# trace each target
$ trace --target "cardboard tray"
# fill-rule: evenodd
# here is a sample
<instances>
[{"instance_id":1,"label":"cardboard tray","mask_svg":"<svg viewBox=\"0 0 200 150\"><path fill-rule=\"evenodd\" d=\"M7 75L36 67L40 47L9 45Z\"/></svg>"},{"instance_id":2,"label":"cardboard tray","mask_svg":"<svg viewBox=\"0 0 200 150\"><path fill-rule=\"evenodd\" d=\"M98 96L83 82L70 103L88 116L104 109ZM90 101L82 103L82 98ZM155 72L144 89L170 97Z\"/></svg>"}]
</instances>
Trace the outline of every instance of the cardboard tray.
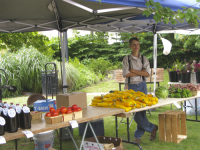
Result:
<instances>
[{"instance_id":1,"label":"cardboard tray","mask_svg":"<svg viewBox=\"0 0 200 150\"><path fill-rule=\"evenodd\" d=\"M73 113L68 113L70 114L63 114L62 113L61 118L62 116L61 121L64 122L72 120Z\"/></svg>"},{"instance_id":2,"label":"cardboard tray","mask_svg":"<svg viewBox=\"0 0 200 150\"><path fill-rule=\"evenodd\" d=\"M42 112L40 111L32 111L30 112L31 116L31 120L35 120L42 119Z\"/></svg>"},{"instance_id":3,"label":"cardboard tray","mask_svg":"<svg viewBox=\"0 0 200 150\"><path fill-rule=\"evenodd\" d=\"M200 96L200 91L191 91L192 95L195 96Z\"/></svg>"},{"instance_id":4,"label":"cardboard tray","mask_svg":"<svg viewBox=\"0 0 200 150\"><path fill-rule=\"evenodd\" d=\"M75 112L73 112L72 119L74 120L82 118L82 109L81 111Z\"/></svg>"},{"instance_id":5,"label":"cardboard tray","mask_svg":"<svg viewBox=\"0 0 200 150\"><path fill-rule=\"evenodd\" d=\"M49 117L44 116L46 124L53 124L60 123L62 121L62 117L60 114L59 116Z\"/></svg>"},{"instance_id":6,"label":"cardboard tray","mask_svg":"<svg viewBox=\"0 0 200 150\"><path fill-rule=\"evenodd\" d=\"M111 149L115 150L113 149L119 150L123 150L122 141L122 139L121 138L111 137L101 136L97 136L98 142L99 140L100 146L103 148L101 149L108 150L113 150ZM96 142L95 138L93 137L89 138L84 140L84 145L83 143L84 150L97 149L99 149L98 144ZM114 144L114 148L113 146Z\"/></svg>"}]
</instances>

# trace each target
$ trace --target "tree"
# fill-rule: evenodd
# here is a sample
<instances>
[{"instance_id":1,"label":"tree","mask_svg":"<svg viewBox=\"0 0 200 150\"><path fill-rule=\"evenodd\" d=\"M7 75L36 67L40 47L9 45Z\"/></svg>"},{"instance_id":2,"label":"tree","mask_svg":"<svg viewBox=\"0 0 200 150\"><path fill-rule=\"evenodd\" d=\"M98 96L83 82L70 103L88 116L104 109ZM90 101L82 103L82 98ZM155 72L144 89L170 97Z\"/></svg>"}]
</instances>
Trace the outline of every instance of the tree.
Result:
<instances>
[{"instance_id":1,"label":"tree","mask_svg":"<svg viewBox=\"0 0 200 150\"><path fill-rule=\"evenodd\" d=\"M54 53L50 47L48 46L49 38L47 36L40 34L37 32L25 32L23 33L0 33L0 49L8 49L12 51L12 52L16 52L17 51L24 46L26 47L30 47L31 46L35 48L39 51L43 53L44 54L48 55L52 55Z\"/></svg>"},{"instance_id":2,"label":"tree","mask_svg":"<svg viewBox=\"0 0 200 150\"><path fill-rule=\"evenodd\" d=\"M183 10L178 9L176 12L171 10L172 9L168 7L164 7L158 2L154 2L153 0L149 0L146 2L147 10L144 11L143 15L146 15L147 17L152 14L154 13L153 19L154 18L156 22L157 23L162 21L166 24L168 24L169 21L171 21L171 24L177 24L177 19L180 22L184 22L184 18L188 23L189 24L194 24L196 28L197 26L198 28L198 20L200 20L200 17L197 15L200 13L200 9L195 9L191 6L187 8L182 6ZM196 0L196 2L200 2L200 0Z\"/></svg>"}]
</instances>

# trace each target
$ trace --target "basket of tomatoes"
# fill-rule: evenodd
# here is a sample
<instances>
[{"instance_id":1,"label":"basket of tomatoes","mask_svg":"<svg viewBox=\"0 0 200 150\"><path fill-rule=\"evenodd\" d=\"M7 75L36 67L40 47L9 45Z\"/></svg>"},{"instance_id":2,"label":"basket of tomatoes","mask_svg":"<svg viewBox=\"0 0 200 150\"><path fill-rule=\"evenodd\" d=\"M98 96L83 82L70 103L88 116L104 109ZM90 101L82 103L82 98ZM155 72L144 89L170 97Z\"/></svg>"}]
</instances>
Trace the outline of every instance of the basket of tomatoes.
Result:
<instances>
[{"instance_id":1,"label":"basket of tomatoes","mask_svg":"<svg viewBox=\"0 0 200 150\"><path fill-rule=\"evenodd\" d=\"M73 111L72 119L74 120L82 118L82 111L81 107L79 107L75 104L73 105L72 106L72 113Z\"/></svg>"},{"instance_id":2,"label":"basket of tomatoes","mask_svg":"<svg viewBox=\"0 0 200 150\"><path fill-rule=\"evenodd\" d=\"M49 109L50 111L46 113L45 118L46 124L53 124L63 122L70 121L70 120L82 118L82 109L75 104L73 105L71 106L73 107L68 107L68 108L64 106L59 107L61 108L55 109L52 107Z\"/></svg>"}]
</instances>

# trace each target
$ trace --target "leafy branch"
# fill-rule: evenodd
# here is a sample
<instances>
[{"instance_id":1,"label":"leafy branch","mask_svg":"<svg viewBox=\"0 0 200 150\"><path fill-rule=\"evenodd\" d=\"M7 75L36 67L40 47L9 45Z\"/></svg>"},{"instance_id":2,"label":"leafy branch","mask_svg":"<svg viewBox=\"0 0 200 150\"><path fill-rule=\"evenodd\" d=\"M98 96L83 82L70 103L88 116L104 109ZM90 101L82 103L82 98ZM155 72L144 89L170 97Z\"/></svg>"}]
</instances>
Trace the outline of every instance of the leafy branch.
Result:
<instances>
[{"instance_id":1,"label":"leafy branch","mask_svg":"<svg viewBox=\"0 0 200 150\"><path fill-rule=\"evenodd\" d=\"M156 22L156 23L161 22L163 21L166 25L167 24L171 21L171 24L176 25L178 21L182 23L185 21L187 21L188 24L192 24L196 26L194 27L198 27L198 20L200 20L200 18L198 15L199 12L200 14L200 9L196 9L192 7L194 6L187 7L183 7L182 6L183 10L178 9L177 11L172 11L171 8L167 7L163 7L159 2L155 2L152 0L148 0L146 3L147 8L148 9L143 12L143 15L146 15L147 17L152 14L154 14L154 16L153 17ZM196 0L196 2L200 2L200 0Z\"/></svg>"}]
</instances>

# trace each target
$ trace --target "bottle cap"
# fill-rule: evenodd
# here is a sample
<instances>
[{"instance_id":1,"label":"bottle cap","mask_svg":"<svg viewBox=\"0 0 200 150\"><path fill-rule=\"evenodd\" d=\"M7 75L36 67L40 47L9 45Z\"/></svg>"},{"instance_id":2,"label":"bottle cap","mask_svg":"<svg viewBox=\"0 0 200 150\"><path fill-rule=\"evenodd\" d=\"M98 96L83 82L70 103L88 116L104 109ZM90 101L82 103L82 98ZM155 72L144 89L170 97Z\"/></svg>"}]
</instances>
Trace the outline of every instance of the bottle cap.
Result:
<instances>
[{"instance_id":1,"label":"bottle cap","mask_svg":"<svg viewBox=\"0 0 200 150\"><path fill-rule=\"evenodd\" d=\"M12 105L13 105L13 102L9 103Z\"/></svg>"},{"instance_id":2,"label":"bottle cap","mask_svg":"<svg viewBox=\"0 0 200 150\"><path fill-rule=\"evenodd\" d=\"M20 103L15 104L18 106L19 104Z\"/></svg>"},{"instance_id":3,"label":"bottle cap","mask_svg":"<svg viewBox=\"0 0 200 150\"><path fill-rule=\"evenodd\" d=\"M4 102L5 105L7 102Z\"/></svg>"},{"instance_id":4,"label":"bottle cap","mask_svg":"<svg viewBox=\"0 0 200 150\"><path fill-rule=\"evenodd\" d=\"M6 108L6 106L3 106L3 108Z\"/></svg>"},{"instance_id":5,"label":"bottle cap","mask_svg":"<svg viewBox=\"0 0 200 150\"><path fill-rule=\"evenodd\" d=\"M26 106L26 104L23 104L23 106Z\"/></svg>"}]
</instances>

